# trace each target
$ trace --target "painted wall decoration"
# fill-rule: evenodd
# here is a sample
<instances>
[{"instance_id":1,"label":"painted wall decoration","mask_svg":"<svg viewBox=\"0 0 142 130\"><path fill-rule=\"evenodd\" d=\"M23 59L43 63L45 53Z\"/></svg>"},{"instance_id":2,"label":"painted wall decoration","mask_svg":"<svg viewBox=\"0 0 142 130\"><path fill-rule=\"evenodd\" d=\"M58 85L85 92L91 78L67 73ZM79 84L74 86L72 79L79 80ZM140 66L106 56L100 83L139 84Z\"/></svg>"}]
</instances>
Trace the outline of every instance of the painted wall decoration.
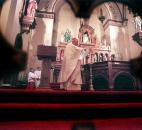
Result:
<instances>
[{"instance_id":1,"label":"painted wall decoration","mask_svg":"<svg viewBox=\"0 0 142 130\"><path fill-rule=\"evenodd\" d=\"M64 34L64 42L69 43L71 40L71 32L68 28Z\"/></svg>"},{"instance_id":2,"label":"painted wall decoration","mask_svg":"<svg viewBox=\"0 0 142 130\"><path fill-rule=\"evenodd\" d=\"M68 29L67 28L65 32L63 31L62 30L61 35L60 42L63 43L67 43L71 42L71 36L72 38L71 33L72 32Z\"/></svg>"}]
</instances>

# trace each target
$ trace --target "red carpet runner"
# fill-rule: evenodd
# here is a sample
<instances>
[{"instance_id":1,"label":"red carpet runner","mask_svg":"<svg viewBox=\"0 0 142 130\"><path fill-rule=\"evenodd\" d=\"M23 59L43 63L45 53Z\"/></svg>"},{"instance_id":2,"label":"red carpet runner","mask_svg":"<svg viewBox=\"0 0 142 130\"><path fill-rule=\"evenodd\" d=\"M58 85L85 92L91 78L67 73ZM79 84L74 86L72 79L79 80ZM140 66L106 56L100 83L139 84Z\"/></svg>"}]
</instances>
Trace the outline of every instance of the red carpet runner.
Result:
<instances>
[{"instance_id":1,"label":"red carpet runner","mask_svg":"<svg viewBox=\"0 0 142 130\"><path fill-rule=\"evenodd\" d=\"M0 89L0 130L71 130L73 124L78 123L84 123L89 122L94 124L96 130L142 130L142 91L87 91L77 92L55 91L51 91L44 89L27 90L23 89L18 90L16 89Z\"/></svg>"}]
</instances>

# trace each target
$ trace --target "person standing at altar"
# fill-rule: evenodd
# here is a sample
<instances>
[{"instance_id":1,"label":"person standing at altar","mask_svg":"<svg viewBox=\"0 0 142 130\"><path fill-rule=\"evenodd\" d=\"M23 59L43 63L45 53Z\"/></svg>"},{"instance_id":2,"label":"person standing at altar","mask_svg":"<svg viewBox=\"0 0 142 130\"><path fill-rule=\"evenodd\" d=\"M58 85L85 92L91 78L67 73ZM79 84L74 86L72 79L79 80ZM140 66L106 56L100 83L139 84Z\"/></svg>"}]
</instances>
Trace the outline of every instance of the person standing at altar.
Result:
<instances>
[{"instance_id":1,"label":"person standing at altar","mask_svg":"<svg viewBox=\"0 0 142 130\"><path fill-rule=\"evenodd\" d=\"M81 53L83 49L84 48L79 47L78 40L79 39L73 38L71 43L68 43L64 52L64 57L62 63L61 71L60 72L58 81L60 84L62 89L69 90L81 90L82 79L81 76L81 61L83 57L81 54Z\"/></svg>"},{"instance_id":2,"label":"person standing at altar","mask_svg":"<svg viewBox=\"0 0 142 130\"><path fill-rule=\"evenodd\" d=\"M34 69L32 68L30 68L30 70L28 74L28 84L27 88L28 88L30 89L35 88L35 84L36 76L34 72Z\"/></svg>"},{"instance_id":3,"label":"person standing at altar","mask_svg":"<svg viewBox=\"0 0 142 130\"><path fill-rule=\"evenodd\" d=\"M35 86L36 88L40 86L41 73L41 68L39 67L37 67L37 71L36 69L34 73L36 77L35 82Z\"/></svg>"}]
</instances>

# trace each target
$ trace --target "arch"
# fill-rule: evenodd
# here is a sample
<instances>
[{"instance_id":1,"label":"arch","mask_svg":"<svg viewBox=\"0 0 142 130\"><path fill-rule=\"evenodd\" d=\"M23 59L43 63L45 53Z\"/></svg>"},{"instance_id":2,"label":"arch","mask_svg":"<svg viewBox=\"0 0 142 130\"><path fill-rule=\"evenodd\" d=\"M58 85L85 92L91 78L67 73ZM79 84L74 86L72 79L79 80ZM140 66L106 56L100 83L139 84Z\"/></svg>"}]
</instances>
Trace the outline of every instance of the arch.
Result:
<instances>
[{"instance_id":1,"label":"arch","mask_svg":"<svg viewBox=\"0 0 142 130\"><path fill-rule=\"evenodd\" d=\"M109 85L108 81L104 76L100 74L100 75L95 76L93 80L93 87L94 89L98 89L102 90L109 89Z\"/></svg>"},{"instance_id":2,"label":"arch","mask_svg":"<svg viewBox=\"0 0 142 130\"><path fill-rule=\"evenodd\" d=\"M123 19L122 13L120 7L119 8L118 3L114 2L105 2L107 3L103 3L97 7L102 6L104 8L107 14L107 19L109 19L117 21L122 21Z\"/></svg>"},{"instance_id":3,"label":"arch","mask_svg":"<svg viewBox=\"0 0 142 130\"><path fill-rule=\"evenodd\" d=\"M110 19L112 19L112 17L111 12L107 3L104 3L104 7L106 8L106 12L107 12Z\"/></svg>"},{"instance_id":4,"label":"arch","mask_svg":"<svg viewBox=\"0 0 142 130\"><path fill-rule=\"evenodd\" d=\"M129 7L132 11L132 12L136 13L142 17L141 7L137 5L141 5L142 3L142 1L136 0L138 1L134 0L136 1L126 0L92 0L91 3L91 7L87 10L84 10L87 12L88 11L88 14L91 14L93 10L93 9L102 4L108 2L116 2L124 4L128 6L129 6Z\"/></svg>"},{"instance_id":5,"label":"arch","mask_svg":"<svg viewBox=\"0 0 142 130\"><path fill-rule=\"evenodd\" d=\"M117 3L113 2L107 2L106 5L110 8L108 8L112 15L112 19L111 17L112 20L122 21L122 15L119 7Z\"/></svg>"},{"instance_id":6,"label":"arch","mask_svg":"<svg viewBox=\"0 0 142 130\"><path fill-rule=\"evenodd\" d=\"M117 90L134 90L135 89L135 85L133 77L128 73L124 72L118 72L120 73L116 75L113 81L114 85L114 89Z\"/></svg>"},{"instance_id":7,"label":"arch","mask_svg":"<svg viewBox=\"0 0 142 130\"><path fill-rule=\"evenodd\" d=\"M56 9L57 12L54 13L56 14L55 17L53 31L53 43L55 43L55 46L58 46L59 41L60 43L59 39L60 41L61 32L63 32L63 35L65 33L67 29L70 30L70 38L73 37L77 37L78 32L78 28L77 28L79 21L80 20L76 18L68 3L66 2L65 1L59 9L59 7L57 8ZM74 19L74 23L69 22L73 19ZM67 9L67 11L64 11L64 9ZM58 12L57 10L58 8ZM66 18L67 17L69 18Z\"/></svg>"},{"instance_id":8,"label":"arch","mask_svg":"<svg viewBox=\"0 0 142 130\"><path fill-rule=\"evenodd\" d=\"M39 4L38 5L38 9L41 10L46 10L48 12L57 12L54 10L59 10L57 9L61 7L58 5L63 5L61 4L65 1L63 0L40 0Z\"/></svg>"},{"instance_id":9,"label":"arch","mask_svg":"<svg viewBox=\"0 0 142 130\"><path fill-rule=\"evenodd\" d=\"M92 4L91 9L92 10L93 10L98 6L104 4L105 9L106 8L109 15L111 19L114 19L114 17L121 18L122 20L122 15L120 10L119 7L116 2L123 3L127 4L124 2L122 1L124 0L96 0L96 2ZM46 10L47 12L51 12L58 13L60 9L64 4L68 2L70 4L69 0L67 2L64 0L50 0L43 3L46 5ZM115 9L113 8L111 7L115 7ZM91 15L91 12L90 13Z\"/></svg>"},{"instance_id":10,"label":"arch","mask_svg":"<svg viewBox=\"0 0 142 130\"><path fill-rule=\"evenodd\" d=\"M58 13L58 12L63 5L65 2L66 4L65 0L40 0L39 5L40 8L43 8L48 12L51 12ZM44 6L45 7L43 7L43 6Z\"/></svg>"},{"instance_id":11,"label":"arch","mask_svg":"<svg viewBox=\"0 0 142 130\"><path fill-rule=\"evenodd\" d=\"M46 0L41 0L40 3L39 4L43 3L41 1L43 1L45 7L47 12L54 12L56 14L55 17L54 25L53 30L53 37L52 37L53 39L52 40L56 47L56 43L58 38L57 34L58 22L57 23L58 19L60 10L69 0L65 1L66 0L48 0L48 3ZM93 9L96 9L94 8L100 5L100 6L102 5L105 9L108 15L109 19L117 20L116 19L119 21L122 21L122 17L120 16L122 16L120 10L118 5L117 7L117 3L114 3L114 1L117 2L114 0L109 0L111 1L107 0L96 0L96 3L95 1L93 5L92 3ZM113 11L115 12L112 12L111 7L113 7ZM94 43L95 41L95 37L93 41ZM117 15L116 17L113 15ZM116 1L119 2L119 1L120 0ZM104 2L109 2L107 3Z\"/></svg>"}]
</instances>

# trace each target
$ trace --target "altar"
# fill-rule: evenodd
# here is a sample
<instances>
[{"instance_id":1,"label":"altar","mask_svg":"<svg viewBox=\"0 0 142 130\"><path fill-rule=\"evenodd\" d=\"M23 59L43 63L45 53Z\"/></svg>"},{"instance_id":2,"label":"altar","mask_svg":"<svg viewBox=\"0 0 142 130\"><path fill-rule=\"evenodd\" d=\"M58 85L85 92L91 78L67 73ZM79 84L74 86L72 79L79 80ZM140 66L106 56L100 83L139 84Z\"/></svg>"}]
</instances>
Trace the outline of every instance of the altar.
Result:
<instances>
[{"instance_id":1,"label":"altar","mask_svg":"<svg viewBox=\"0 0 142 130\"><path fill-rule=\"evenodd\" d=\"M82 86L82 90L90 90L91 88L92 85L95 92L96 89L97 90L140 90L141 88L141 84L140 80L134 77L130 72L130 67L129 62L121 61L106 61L102 62L99 62L91 64L82 65L82 69L81 70L83 83ZM52 78L50 82L51 88L55 89L59 89L59 85L57 82L61 66L62 65L57 65L53 67L52 66L51 72Z\"/></svg>"}]
</instances>

